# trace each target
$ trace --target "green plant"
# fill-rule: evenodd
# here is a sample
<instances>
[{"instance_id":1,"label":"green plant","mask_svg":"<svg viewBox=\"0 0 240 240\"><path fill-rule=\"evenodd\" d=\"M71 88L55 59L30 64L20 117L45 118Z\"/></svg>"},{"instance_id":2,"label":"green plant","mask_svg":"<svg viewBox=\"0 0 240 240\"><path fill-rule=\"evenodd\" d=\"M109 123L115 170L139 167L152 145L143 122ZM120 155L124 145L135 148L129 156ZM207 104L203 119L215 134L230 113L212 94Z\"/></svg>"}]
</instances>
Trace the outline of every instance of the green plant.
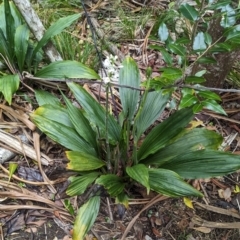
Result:
<instances>
[{"instance_id":1,"label":"green plant","mask_svg":"<svg viewBox=\"0 0 240 240\"><path fill-rule=\"evenodd\" d=\"M71 183L66 193L71 196L83 194L93 184L93 190L86 201L79 209L74 225L73 240L81 240L90 229L96 218L99 210L101 186L103 186L106 192L119 204L128 205L128 195L126 190L132 187L137 183L145 187L148 193L152 190L171 197L192 196L202 196L202 194L184 181L184 179L204 178L223 175L234 171L240 168L240 160L238 156L223 152L217 150L222 141L222 137L215 132L200 128L190 129L186 128L194 114L191 108L186 108L178 110L167 119L153 127L143 140L143 134L160 116L171 96L171 90L149 91L147 87L142 95L136 88L140 88L140 75L136 63L129 57L124 60L120 73L119 84L129 86L130 88L121 87L119 91L122 107L122 111L119 115L112 111L107 100L105 107L95 100L84 88L73 82L66 83L82 108L76 108L64 94L63 97L66 107L62 106L56 99L52 105L52 96L48 93L37 90L36 94L40 107L30 117L40 130L55 141L69 149L66 153L69 162L67 168L75 171L78 175L70 178ZM106 81L106 95L108 95L111 82Z\"/></svg>"},{"instance_id":2,"label":"green plant","mask_svg":"<svg viewBox=\"0 0 240 240\"><path fill-rule=\"evenodd\" d=\"M44 78L56 78L61 81L65 81L66 78L78 78L80 73L82 77L86 73L85 78L91 78L94 74L94 77L99 76L82 64L75 61L61 61L52 63L38 71L39 64L42 60L43 56L42 48L47 44L50 39L61 32L73 22L79 18L81 14L75 14L59 19L47 29L39 43L30 38L30 30L24 22L18 11L12 2L5 0L0 6L0 60L4 63L7 68L6 72L1 72L0 83L0 91L8 103L11 104L12 100L12 95L16 92L19 87L20 81L24 78L22 74L23 71L27 71L33 75Z\"/></svg>"},{"instance_id":3,"label":"green plant","mask_svg":"<svg viewBox=\"0 0 240 240\"><path fill-rule=\"evenodd\" d=\"M236 21L239 19L239 10L236 5L231 1L194 1L195 7L183 2L179 7L175 2L170 4L168 11L160 16L152 31L152 37L156 40L158 40L158 44L150 45L150 49L154 49L161 52L162 58L166 63L166 67L160 69L161 75L152 80L150 84L153 88L158 89L171 86L177 88L181 88L182 96L179 107L181 108L193 106L194 113L200 111L204 108L215 111L221 114L226 114L218 102L222 100L218 95L201 86L206 83L209 87L211 81L221 83L225 80L221 78L221 71L229 71L228 66L229 57L240 47L239 42L240 28Z\"/></svg>"}]
</instances>

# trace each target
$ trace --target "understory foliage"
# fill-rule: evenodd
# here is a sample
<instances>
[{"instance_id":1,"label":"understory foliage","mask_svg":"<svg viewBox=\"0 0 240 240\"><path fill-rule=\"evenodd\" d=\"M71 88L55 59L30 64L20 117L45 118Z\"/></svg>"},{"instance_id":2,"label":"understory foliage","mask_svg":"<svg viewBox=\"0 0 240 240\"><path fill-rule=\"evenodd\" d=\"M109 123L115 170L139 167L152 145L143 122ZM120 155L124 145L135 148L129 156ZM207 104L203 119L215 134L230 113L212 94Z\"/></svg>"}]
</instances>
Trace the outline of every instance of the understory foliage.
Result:
<instances>
[{"instance_id":1,"label":"understory foliage","mask_svg":"<svg viewBox=\"0 0 240 240\"><path fill-rule=\"evenodd\" d=\"M173 10L171 21L164 14L159 20L157 29L162 45L155 45L150 47L161 51L167 66L161 69L162 74L159 78L151 79L149 74L149 79L142 84L145 88L140 91L141 85L139 70L134 60L128 57L123 61L119 76L119 93L122 109L120 113L116 110L114 102L111 106L108 99L112 91L111 81L105 81L106 97L106 105L102 105L86 90L81 86L68 80L67 85L81 107L77 107L62 93L64 104L47 92L36 90L36 96L39 106L31 116L32 120L41 131L56 142L67 148L66 155L69 160L67 168L76 172L76 176L70 178L71 183L67 191L68 196L80 195L93 188L91 192L83 205L79 208L75 222L73 233L73 240L82 240L93 224L98 214L102 191L113 199L116 204L121 204L127 208L130 191L136 186L142 186L148 192L153 191L172 197L193 196L202 197L201 193L183 180L205 178L224 175L240 169L240 160L238 156L218 150L223 140L219 134L202 128L192 128L190 124L195 112L206 108L225 114L224 110L216 103L220 98L215 94L205 89L193 89L186 85L182 90L183 95L179 108L166 119L161 118L161 123L156 123L171 99L172 92L183 83L196 88L204 81L204 69L193 75L186 74L187 68L191 66L190 59L191 54L197 55L196 62L210 64L214 62L214 54L223 51L232 51L237 46L240 32L239 27L232 18L229 1L222 1L218 4L209 4L205 9L195 8L187 4L180 5L179 10ZM9 70L0 77L0 90L10 105L12 94L16 91L23 76L22 72L26 70L36 77L48 80L65 81L70 78L78 78L100 80L100 76L95 71L76 61L63 61L55 62L38 69L43 53L42 49L50 39L80 17L79 13L60 19L48 28L41 41L36 42L30 38L30 31L20 16L13 4L5 0L0 9L0 58ZM224 36L226 40L223 44L213 43L205 25L199 25L201 17L208 9L219 10L224 17L223 26L226 30ZM176 21L173 15L196 27L191 36L186 31L187 27L183 25L175 39L171 34L170 27L174 28ZM213 56L204 56L208 51Z\"/></svg>"},{"instance_id":2,"label":"understory foliage","mask_svg":"<svg viewBox=\"0 0 240 240\"><path fill-rule=\"evenodd\" d=\"M103 189L118 203L128 207L129 190L137 184L145 187L148 194L150 190L172 197L191 196L202 197L201 193L183 180L188 179L205 178L227 174L240 168L240 160L238 156L217 150L223 139L218 133L201 128L187 128L194 115L192 108L185 108L175 111L170 117L153 127L143 139L143 135L150 126L159 118L171 96L171 91L162 90L149 92L147 88L142 95L139 90L121 87L119 91L122 107L122 112L118 114L107 102L104 107L89 94L84 88L73 82L68 82L68 86L82 108L75 107L63 93L64 107L47 92L37 91L36 96L40 106L30 117L41 131L55 141L69 149L66 153L69 162L67 168L76 171L77 176L70 178L71 183L67 191L68 196L82 195L92 184L94 190L86 201L79 209L73 230L73 239L77 240L84 239L85 234L89 231L98 213L100 204L100 196ZM140 75L136 63L129 57L124 60L120 73L119 84L129 86L133 88L140 88ZM111 83L106 84L106 93L108 96Z\"/></svg>"},{"instance_id":3,"label":"understory foliage","mask_svg":"<svg viewBox=\"0 0 240 240\"><path fill-rule=\"evenodd\" d=\"M221 99L218 95L203 87L202 84L211 87L211 82L213 86L217 85L222 86L226 75L220 73L230 71L227 61L230 59L231 54L240 49L240 25L238 24L239 16L239 6L233 1L228 0L220 1L195 1L189 1L178 6L178 1L171 2L167 10L160 15L152 31L152 38L159 43L148 46L152 49L159 51L166 65L165 67L160 69L161 75L153 79L150 84L153 88L158 89L169 86L181 89L182 96L179 108L192 107L194 112L198 112L205 108L222 114L226 114L218 103Z\"/></svg>"},{"instance_id":4,"label":"understory foliage","mask_svg":"<svg viewBox=\"0 0 240 240\"><path fill-rule=\"evenodd\" d=\"M61 18L49 27L44 34L42 38L39 42L30 38L30 31L19 12L11 1L5 0L0 6L0 60L5 70L4 72L0 72L0 93L2 93L6 101L11 105L13 94L18 90L20 82L24 80L24 71L29 73L37 77L56 79L59 81L65 81L66 78L77 78L79 77L78 73L81 72L81 77L85 71L85 78L89 78L88 71L92 77L93 72L89 68L77 61L61 61L52 63L38 71L39 63L43 61L43 53L42 49L49 41L53 37L61 32L80 17L80 14L76 14Z\"/></svg>"}]
</instances>

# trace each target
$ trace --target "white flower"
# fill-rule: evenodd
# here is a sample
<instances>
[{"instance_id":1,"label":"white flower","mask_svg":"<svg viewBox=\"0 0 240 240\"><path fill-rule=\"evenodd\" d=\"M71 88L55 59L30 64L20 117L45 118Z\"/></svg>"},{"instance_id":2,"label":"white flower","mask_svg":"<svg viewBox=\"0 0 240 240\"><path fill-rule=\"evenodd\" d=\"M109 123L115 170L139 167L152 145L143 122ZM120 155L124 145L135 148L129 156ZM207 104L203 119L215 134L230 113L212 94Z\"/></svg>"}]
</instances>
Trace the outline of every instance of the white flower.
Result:
<instances>
[{"instance_id":1,"label":"white flower","mask_svg":"<svg viewBox=\"0 0 240 240\"><path fill-rule=\"evenodd\" d=\"M109 77L102 77L103 82L106 84L107 84L111 81Z\"/></svg>"}]
</instances>

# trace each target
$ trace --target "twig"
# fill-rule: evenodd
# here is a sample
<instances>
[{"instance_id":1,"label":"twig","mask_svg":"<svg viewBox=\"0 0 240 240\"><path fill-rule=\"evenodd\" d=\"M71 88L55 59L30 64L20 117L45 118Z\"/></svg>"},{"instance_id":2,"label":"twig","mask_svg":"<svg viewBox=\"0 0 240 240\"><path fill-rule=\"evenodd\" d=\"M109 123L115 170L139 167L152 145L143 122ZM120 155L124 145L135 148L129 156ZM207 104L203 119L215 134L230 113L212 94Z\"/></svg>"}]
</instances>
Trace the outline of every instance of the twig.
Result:
<instances>
[{"instance_id":1,"label":"twig","mask_svg":"<svg viewBox=\"0 0 240 240\"><path fill-rule=\"evenodd\" d=\"M107 196L106 201L107 199L107 204L108 208L109 216L111 222L109 223L113 223L113 219L114 221L113 216L111 209L110 202L109 203L109 199Z\"/></svg>"},{"instance_id":2,"label":"twig","mask_svg":"<svg viewBox=\"0 0 240 240\"><path fill-rule=\"evenodd\" d=\"M153 205L160 201L162 201L167 199L170 198L165 196L159 195L158 195L150 201L144 208L140 210L136 216L131 220L126 229L121 239L121 240L125 240L128 233L138 218L142 212L146 210Z\"/></svg>"}]
</instances>

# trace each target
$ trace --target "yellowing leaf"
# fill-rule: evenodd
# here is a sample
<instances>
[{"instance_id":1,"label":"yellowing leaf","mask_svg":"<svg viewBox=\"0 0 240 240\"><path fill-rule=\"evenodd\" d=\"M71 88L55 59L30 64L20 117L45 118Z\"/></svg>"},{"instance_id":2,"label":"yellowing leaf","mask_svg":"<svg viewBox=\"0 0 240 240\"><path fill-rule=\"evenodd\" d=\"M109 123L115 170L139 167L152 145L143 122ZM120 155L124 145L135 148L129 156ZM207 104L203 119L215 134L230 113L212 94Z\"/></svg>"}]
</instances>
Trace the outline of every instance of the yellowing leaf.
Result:
<instances>
[{"instance_id":1,"label":"yellowing leaf","mask_svg":"<svg viewBox=\"0 0 240 240\"><path fill-rule=\"evenodd\" d=\"M204 125L202 121L196 121L194 120L190 122L189 125L191 125L187 128L189 129L193 129L199 126L203 126Z\"/></svg>"},{"instance_id":2,"label":"yellowing leaf","mask_svg":"<svg viewBox=\"0 0 240 240\"><path fill-rule=\"evenodd\" d=\"M11 162L10 164L9 162L9 182L12 176L16 170L18 166L18 164L16 163Z\"/></svg>"},{"instance_id":3,"label":"yellowing leaf","mask_svg":"<svg viewBox=\"0 0 240 240\"><path fill-rule=\"evenodd\" d=\"M183 200L185 205L190 208L194 209L191 199L190 199L186 197L184 197Z\"/></svg>"},{"instance_id":4,"label":"yellowing leaf","mask_svg":"<svg viewBox=\"0 0 240 240\"><path fill-rule=\"evenodd\" d=\"M240 187L237 185L236 184L234 191L234 193L239 193L240 191Z\"/></svg>"}]
</instances>

